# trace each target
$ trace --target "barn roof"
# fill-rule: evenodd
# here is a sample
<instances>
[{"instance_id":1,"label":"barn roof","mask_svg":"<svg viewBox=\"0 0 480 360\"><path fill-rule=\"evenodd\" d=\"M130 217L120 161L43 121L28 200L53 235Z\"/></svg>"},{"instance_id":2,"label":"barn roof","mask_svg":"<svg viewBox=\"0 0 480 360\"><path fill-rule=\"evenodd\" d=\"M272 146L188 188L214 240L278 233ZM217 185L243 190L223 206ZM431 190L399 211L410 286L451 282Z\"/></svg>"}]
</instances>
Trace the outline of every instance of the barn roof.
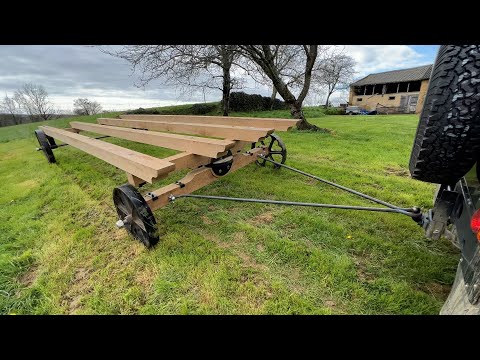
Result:
<instances>
[{"instance_id":1,"label":"barn roof","mask_svg":"<svg viewBox=\"0 0 480 360\"><path fill-rule=\"evenodd\" d=\"M377 84L394 83L401 82L416 81L420 80L429 79L432 71L433 64L428 64L430 65L426 65L413 68L398 70L383 72L381 73L371 74L351 84L353 86L357 86Z\"/></svg>"}]
</instances>

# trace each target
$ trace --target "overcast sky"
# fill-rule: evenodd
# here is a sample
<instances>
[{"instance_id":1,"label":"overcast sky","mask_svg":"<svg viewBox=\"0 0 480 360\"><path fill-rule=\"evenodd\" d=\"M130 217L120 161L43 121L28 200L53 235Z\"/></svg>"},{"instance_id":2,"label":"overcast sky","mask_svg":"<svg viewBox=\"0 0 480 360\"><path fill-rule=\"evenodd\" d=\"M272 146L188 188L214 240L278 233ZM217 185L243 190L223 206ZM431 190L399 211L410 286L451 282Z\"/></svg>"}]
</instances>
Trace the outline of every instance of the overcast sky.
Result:
<instances>
[{"instance_id":1,"label":"overcast sky","mask_svg":"<svg viewBox=\"0 0 480 360\"><path fill-rule=\"evenodd\" d=\"M65 45L60 46L44 45L10 46L2 45L0 49L0 95L11 94L24 83L31 82L45 86L56 108L71 110L73 106L73 99L80 97L87 97L101 103L104 109L112 109L119 110L203 101L203 95L188 97L180 95L174 88L163 86L162 82L158 80L151 82L144 88L139 88L134 85L136 77L132 72L129 64L122 60L103 53L96 47ZM357 79L371 73L418 66L434 62L438 45L415 46L401 45L347 45L344 50L356 60ZM270 90L249 82L245 92L269 95ZM218 101L221 97L221 92L206 93L206 101ZM341 101L343 96L339 95L334 100Z\"/></svg>"}]
</instances>

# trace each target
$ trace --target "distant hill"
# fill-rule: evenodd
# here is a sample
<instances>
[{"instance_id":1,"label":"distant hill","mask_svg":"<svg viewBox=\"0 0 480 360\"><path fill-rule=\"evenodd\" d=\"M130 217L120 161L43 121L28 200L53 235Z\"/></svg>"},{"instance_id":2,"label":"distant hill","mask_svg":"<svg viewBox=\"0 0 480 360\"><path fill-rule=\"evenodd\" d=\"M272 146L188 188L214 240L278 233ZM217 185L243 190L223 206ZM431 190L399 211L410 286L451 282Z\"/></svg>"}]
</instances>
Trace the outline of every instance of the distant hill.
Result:
<instances>
[{"instance_id":1,"label":"distant hill","mask_svg":"<svg viewBox=\"0 0 480 360\"><path fill-rule=\"evenodd\" d=\"M18 114L15 115L17 123L15 123L11 115L9 114L0 114L0 127L10 126L15 125L22 124L26 124L30 123L43 121L43 119L39 118L35 119L31 119L28 115ZM73 117L72 116L71 114L61 114L59 115L55 115L51 118L54 119L69 117Z\"/></svg>"}]
</instances>

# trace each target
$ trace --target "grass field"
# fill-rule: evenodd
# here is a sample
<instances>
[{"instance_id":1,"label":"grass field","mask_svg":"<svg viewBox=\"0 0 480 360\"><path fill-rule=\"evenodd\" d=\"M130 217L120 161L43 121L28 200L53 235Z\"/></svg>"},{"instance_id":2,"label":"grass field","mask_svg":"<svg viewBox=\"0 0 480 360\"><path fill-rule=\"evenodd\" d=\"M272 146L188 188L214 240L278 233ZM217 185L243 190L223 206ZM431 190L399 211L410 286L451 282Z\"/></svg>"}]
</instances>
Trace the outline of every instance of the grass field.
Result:
<instances>
[{"instance_id":1,"label":"grass field","mask_svg":"<svg viewBox=\"0 0 480 360\"><path fill-rule=\"evenodd\" d=\"M458 259L457 251L445 239L435 242L425 239L421 229L409 218L396 214L290 207L184 199L155 212L162 241L150 252L115 227L116 215L112 201L112 189L126 181L125 173L70 146L54 151L58 164L48 165L42 153L33 150L38 145L33 135L37 123L0 129L0 314L90 314L94 313L151 314L437 314L449 291ZM335 134L290 131L279 133L288 147L288 164L402 206L431 206L434 185L413 181L409 176L407 165L417 121L414 115L366 116L324 116L312 108L305 112L314 124L334 130ZM342 204L371 205L366 201L290 172L257 167L253 164L198 191L203 194ZM125 141L107 139L123 146L157 156L169 156L173 151ZM285 110L252 115L289 117ZM65 127L69 120L50 120L51 125ZM179 179L183 173L161 181L166 184ZM95 117L83 117L76 120L95 121Z\"/></svg>"}]
</instances>

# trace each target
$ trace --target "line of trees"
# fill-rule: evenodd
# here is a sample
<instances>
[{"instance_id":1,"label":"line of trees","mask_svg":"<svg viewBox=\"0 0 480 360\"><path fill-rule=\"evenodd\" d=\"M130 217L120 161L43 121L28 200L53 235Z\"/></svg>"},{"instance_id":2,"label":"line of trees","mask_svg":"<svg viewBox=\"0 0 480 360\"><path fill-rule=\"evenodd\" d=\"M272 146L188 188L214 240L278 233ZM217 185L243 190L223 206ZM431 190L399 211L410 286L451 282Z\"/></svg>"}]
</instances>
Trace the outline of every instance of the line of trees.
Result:
<instances>
[{"instance_id":1,"label":"line of trees","mask_svg":"<svg viewBox=\"0 0 480 360\"><path fill-rule=\"evenodd\" d=\"M316 126L308 122L303 112L303 103L310 90L326 92L325 106L328 106L332 94L347 87L354 74L355 60L334 46L312 45L136 45L122 47L119 51L106 47L101 47L101 51L128 61L132 66L132 70L140 74L138 86L144 86L154 79L161 79L167 85L172 85L178 88L184 93L217 89L222 92L222 110L224 116L228 116L231 90L244 88L246 75L250 76L255 82L272 87L272 101L278 93L288 106L293 117L300 120L297 128L308 130L319 130Z\"/></svg>"},{"instance_id":2,"label":"line of trees","mask_svg":"<svg viewBox=\"0 0 480 360\"><path fill-rule=\"evenodd\" d=\"M48 120L62 115L62 110L56 109L50 101L48 93L45 88L41 85L31 83L27 83L14 92L13 96L5 94L4 98L0 100L0 112L8 115L15 125L20 124L21 120L24 115L28 116L30 122ZM74 113L77 115L91 115L100 113L102 109L101 105L96 101L92 101L86 98L79 98L74 101Z\"/></svg>"}]
</instances>

